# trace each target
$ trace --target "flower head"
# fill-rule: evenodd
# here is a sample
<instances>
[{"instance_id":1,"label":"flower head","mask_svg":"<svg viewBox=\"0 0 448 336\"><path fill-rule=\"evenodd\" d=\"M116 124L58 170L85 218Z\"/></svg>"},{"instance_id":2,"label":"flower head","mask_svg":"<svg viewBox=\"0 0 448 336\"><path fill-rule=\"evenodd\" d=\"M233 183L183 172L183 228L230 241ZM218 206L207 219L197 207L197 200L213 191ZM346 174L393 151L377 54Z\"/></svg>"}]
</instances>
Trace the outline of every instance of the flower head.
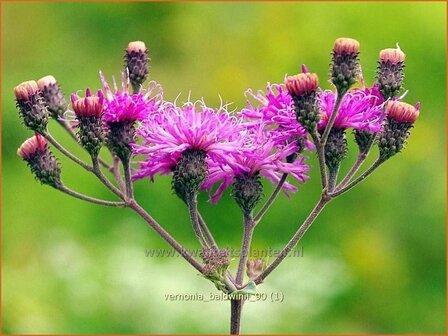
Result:
<instances>
[{"instance_id":1,"label":"flower head","mask_svg":"<svg viewBox=\"0 0 448 336\"><path fill-rule=\"evenodd\" d=\"M149 89L145 92L141 92L134 94L130 94L129 91L130 84L128 75L122 74L121 87L119 89L114 79L113 81L114 93L111 89L105 78L104 74L100 71L100 75L105 93L104 100L104 109L103 120L109 123L129 121L141 121L146 118L149 113L157 108L161 103L163 95L163 92L160 86L155 82L151 82ZM152 96L154 92L156 92L154 96Z\"/></svg>"},{"instance_id":2,"label":"flower head","mask_svg":"<svg viewBox=\"0 0 448 336\"><path fill-rule=\"evenodd\" d=\"M130 81L133 88L134 92L138 92L142 84L146 79L148 75L148 51L144 42L140 41L134 41L129 43L124 55L125 62L125 66L126 70L129 74Z\"/></svg>"},{"instance_id":3,"label":"flower head","mask_svg":"<svg viewBox=\"0 0 448 336\"><path fill-rule=\"evenodd\" d=\"M140 178L149 177L152 181L155 174L167 174L172 172L176 167L183 153L188 150L205 153L208 160L221 164L225 163L227 155L238 151L240 146L240 140L233 137L239 130L240 126L238 121L222 108L217 111L206 106L204 102L200 101L195 103L189 102L181 106L166 102L161 105L157 111L144 120L136 133L143 139L143 143L133 145L134 154L146 156L145 161L139 162L140 168L133 177Z\"/></svg>"},{"instance_id":4,"label":"flower head","mask_svg":"<svg viewBox=\"0 0 448 336\"><path fill-rule=\"evenodd\" d=\"M359 52L359 49L360 45L358 41L354 39L350 38L339 38L335 40L335 41L333 49L334 53L342 55L343 54L355 54Z\"/></svg>"},{"instance_id":5,"label":"flower head","mask_svg":"<svg viewBox=\"0 0 448 336\"><path fill-rule=\"evenodd\" d=\"M26 102L31 100L33 96L37 95L39 89L37 83L33 80L29 80L31 81L27 81L23 82L14 88L14 92L15 96L18 101L24 101Z\"/></svg>"},{"instance_id":6,"label":"flower head","mask_svg":"<svg viewBox=\"0 0 448 336\"><path fill-rule=\"evenodd\" d=\"M77 94L71 94L71 101L73 109L77 117L84 117L88 118L91 117L100 118L102 114L103 110L103 105L104 97L102 92L99 90L96 96L92 96L91 90L88 87L86 90L86 94L84 98L79 97Z\"/></svg>"},{"instance_id":7,"label":"flower head","mask_svg":"<svg viewBox=\"0 0 448 336\"><path fill-rule=\"evenodd\" d=\"M288 91L291 95L300 96L306 93L311 93L317 90L319 83L317 74L313 73L306 72L304 73L300 73L296 75L292 76L286 76L285 80L285 84Z\"/></svg>"},{"instance_id":8,"label":"flower head","mask_svg":"<svg viewBox=\"0 0 448 336\"><path fill-rule=\"evenodd\" d=\"M38 134L34 135L36 136L31 137L24 141L17 151L18 156L25 160L28 160L33 156L37 154L44 154L47 149L48 142L47 141L44 137Z\"/></svg>"},{"instance_id":9,"label":"flower head","mask_svg":"<svg viewBox=\"0 0 448 336\"><path fill-rule=\"evenodd\" d=\"M262 176L277 184L286 172L299 182L303 182L308 179L307 172L309 168L304 162L303 156L292 162L288 162L287 158L296 152L296 146L292 143L280 148L267 132L264 124L260 123L257 127L249 127L241 137L245 142L240 152L233 153L229 159L225 164L213 162L209 162L209 177L203 185L204 189L211 190L216 183L221 183L211 198L212 202L217 202L226 188L238 177L253 176ZM283 188L284 192L293 191L297 191L296 187L288 183L284 183Z\"/></svg>"},{"instance_id":10,"label":"flower head","mask_svg":"<svg viewBox=\"0 0 448 336\"><path fill-rule=\"evenodd\" d=\"M397 44L397 48L389 48L381 50L379 56L381 62L389 62L392 64L396 64L403 63L405 59L405 55L403 51L400 49L398 45Z\"/></svg>"},{"instance_id":11,"label":"flower head","mask_svg":"<svg viewBox=\"0 0 448 336\"><path fill-rule=\"evenodd\" d=\"M52 113L53 117L57 118L62 115L67 109L67 103L61 88L56 80L53 76L49 75L44 77L43 77L37 81L37 85L47 105L49 111Z\"/></svg>"},{"instance_id":12,"label":"flower head","mask_svg":"<svg viewBox=\"0 0 448 336\"><path fill-rule=\"evenodd\" d=\"M400 123L409 123L413 124L418 118L420 113L419 108L419 104L413 106L407 103L398 101L388 101L386 105L386 109L385 111L387 116L391 118Z\"/></svg>"},{"instance_id":13,"label":"flower head","mask_svg":"<svg viewBox=\"0 0 448 336\"><path fill-rule=\"evenodd\" d=\"M368 91L367 91L357 89L351 92L347 92L341 102L333 127L335 129L342 129L353 128L353 129L377 132L381 129L381 124L383 119L382 106L378 97ZM326 126L330 117L334 110L337 94L331 91L327 90L320 93L321 119L318 128L323 130Z\"/></svg>"}]
</instances>

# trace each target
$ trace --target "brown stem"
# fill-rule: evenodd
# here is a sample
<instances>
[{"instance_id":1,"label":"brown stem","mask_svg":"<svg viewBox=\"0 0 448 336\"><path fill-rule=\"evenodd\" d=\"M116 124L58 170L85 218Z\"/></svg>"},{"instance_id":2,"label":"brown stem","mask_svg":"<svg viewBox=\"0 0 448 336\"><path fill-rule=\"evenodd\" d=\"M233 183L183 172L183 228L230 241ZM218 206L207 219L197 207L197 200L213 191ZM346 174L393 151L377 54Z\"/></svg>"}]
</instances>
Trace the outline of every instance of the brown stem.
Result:
<instances>
[{"instance_id":1,"label":"brown stem","mask_svg":"<svg viewBox=\"0 0 448 336\"><path fill-rule=\"evenodd\" d=\"M127 203L123 202L118 202L110 201L99 199L82 194L71 189L63 185L57 187L57 189L71 196L91 203L108 206L117 207L125 207Z\"/></svg>"}]
</instances>

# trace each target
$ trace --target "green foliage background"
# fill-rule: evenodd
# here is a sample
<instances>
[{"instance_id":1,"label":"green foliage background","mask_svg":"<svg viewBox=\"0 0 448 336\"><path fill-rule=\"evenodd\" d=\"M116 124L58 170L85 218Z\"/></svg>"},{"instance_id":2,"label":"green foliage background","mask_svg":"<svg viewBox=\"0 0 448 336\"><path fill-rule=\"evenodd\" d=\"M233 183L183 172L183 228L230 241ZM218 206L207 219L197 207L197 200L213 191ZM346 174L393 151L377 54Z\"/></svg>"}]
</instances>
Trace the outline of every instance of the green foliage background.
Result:
<instances>
[{"instance_id":1,"label":"green foliage background","mask_svg":"<svg viewBox=\"0 0 448 336\"><path fill-rule=\"evenodd\" d=\"M3 3L2 32L2 169L2 333L183 333L228 332L229 302L170 302L165 299L165 294L206 293L215 291L212 284L202 279L180 258L145 258L145 249L168 247L141 220L128 210L103 208L81 202L36 183L25 165L15 154L16 149L31 133L22 126L15 109L12 88L20 82L50 74L57 78L67 94L88 87L99 88L98 69L110 76L121 71L123 50L130 40L144 40L149 47L152 60L150 77L164 86L167 97L174 98L181 91L185 100L189 91L194 99L203 97L211 105L218 105L220 93L224 101L233 101L236 109L245 105L244 91L248 88L264 89L266 82L282 82L285 73L294 74L303 62L319 75L325 88L330 52L335 37L350 36L361 41L361 58L366 81L372 84L379 50L399 43L407 55L405 88L410 89L405 101L422 103L421 114L405 151L389 161L359 187L329 205L302 241L303 257L287 259L259 290L268 293L283 292L284 302L246 303L242 332L251 333L445 333L445 155L446 3L393 3L15 3ZM318 199L318 175L314 167L309 182L289 200L282 196L257 229L253 248L281 248ZM197 248L184 206L171 194L169 178L160 178L153 184L143 180L136 184L136 194L141 203L177 238L191 248ZM210 205L202 194L200 208L222 246L239 247L241 227L239 209L227 194L218 206ZM93 178L62 158L64 179L69 186L97 197L110 198L108 192ZM55 124L51 124L52 132L80 156L86 157ZM351 140L352 149L345 170L357 154ZM316 160L310 155L309 163L316 168ZM271 186L266 185L265 195L269 194Z\"/></svg>"}]
</instances>

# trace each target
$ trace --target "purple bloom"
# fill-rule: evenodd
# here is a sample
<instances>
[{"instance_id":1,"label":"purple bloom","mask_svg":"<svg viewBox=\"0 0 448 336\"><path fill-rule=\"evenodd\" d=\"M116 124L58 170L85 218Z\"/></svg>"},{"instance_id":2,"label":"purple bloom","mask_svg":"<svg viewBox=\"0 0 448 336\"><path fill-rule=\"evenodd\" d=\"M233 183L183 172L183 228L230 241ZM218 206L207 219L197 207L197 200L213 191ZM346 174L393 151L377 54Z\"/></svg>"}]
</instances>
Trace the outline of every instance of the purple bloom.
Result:
<instances>
[{"instance_id":1,"label":"purple bloom","mask_svg":"<svg viewBox=\"0 0 448 336\"><path fill-rule=\"evenodd\" d=\"M254 105L248 100L247 107L240 112L243 116L252 120L248 125L251 126L256 126L261 122L265 124L269 131L273 141L281 147L292 142L296 144L297 152L299 149L297 146L297 140L304 140L307 148L311 150L314 149L314 145L307 139L307 132L297 120L295 114L293 100L283 84L267 84L266 93L260 90L255 93L250 89L246 91L246 96L254 98L258 104Z\"/></svg>"},{"instance_id":2,"label":"purple bloom","mask_svg":"<svg viewBox=\"0 0 448 336\"><path fill-rule=\"evenodd\" d=\"M265 124L259 123L258 125L250 124L242 138L244 141L244 145L239 152L233 153L226 165L211 161L208 163L209 169L209 174L207 179L203 184L201 188L211 190L216 183L220 183L216 191L211 197L211 201L215 203L219 200L225 189L233 182L235 177L246 175L254 175L259 174L274 183L278 183L284 173L288 174L298 181L303 182L308 179L307 173L309 168L304 162L304 156L290 163L287 158L296 153L297 149L295 143L292 143L279 147L278 143L266 132ZM297 191L296 187L286 182L283 186L283 192L293 191Z\"/></svg>"},{"instance_id":3,"label":"purple bloom","mask_svg":"<svg viewBox=\"0 0 448 336\"><path fill-rule=\"evenodd\" d=\"M137 130L137 134L143 139L143 144L133 144L134 154L146 156L145 160L139 163L140 167L134 176L135 179L149 177L152 181L155 174L170 174L175 167L182 153L187 150L196 150L205 152L209 161L222 165L228 161L229 154L237 152L241 146L241 139L233 135L240 133L241 125L237 118L233 117L222 107L217 110L207 107L203 101L194 103L189 102L180 107L168 102L163 103L156 112L147 117Z\"/></svg>"},{"instance_id":4,"label":"purple bloom","mask_svg":"<svg viewBox=\"0 0 448 336\"><path fill-rule=\"evenodd\" d=\"M99 73L102 81L105 93L103 120L108 123L122 122L127 121L141 121L146 118L149 114L160 106L163 96L163 91L160 85L153 81L150 82L148 90L135 94L129 94L129 77L122 74L121 88L118 88L115 79L113 79L114 92L113 93L102 72Z\"/></svg>"},{"instance_id":5,"label":"purple bloom","mask_svg":"<svg viewBox=\"0 0 448 336\"><path fill-rule=\"evenodd\" d=\"M356 89L351 92L347 92L341 102L334 124L334 129L344 129L351 128L366 131L377 132L381 130L382 121L384 117L383 108L383 101L375 92L375 88L363 90ZM325 128L332 113L334 108L337 94L328 90L320 92L321 119L317 127L321 130Z\"/></svg>"}]
</instances>

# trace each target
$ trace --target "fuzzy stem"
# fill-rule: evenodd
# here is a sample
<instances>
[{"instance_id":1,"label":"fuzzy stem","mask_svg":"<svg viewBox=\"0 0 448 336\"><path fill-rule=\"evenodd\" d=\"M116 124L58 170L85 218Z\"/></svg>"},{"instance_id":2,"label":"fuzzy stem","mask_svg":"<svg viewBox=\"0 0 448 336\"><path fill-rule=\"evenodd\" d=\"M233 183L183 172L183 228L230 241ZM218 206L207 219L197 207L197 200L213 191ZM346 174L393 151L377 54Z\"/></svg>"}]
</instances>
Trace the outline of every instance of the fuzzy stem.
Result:
<instances>
[{"instance_id":1,"label":"fuzzy stem","mask_svg":"<svg viewBox=\"0 0 448 336\"><path fill-rule=\"evenodd\" d=\"M236 284L241 285L243 281L244 276L244 272L250 249L251 242L255 225L255 223L251 215L245 216L243 226L243 233L241 251L240 257L239 264L236 277Z\"/></svg>"},{"instance_id":2,"label":"fuzzy stem","mask_svg":"<svg viewBox=\"0 0 448 336\"><path fill-rule=\"evenodd\" d=\"M92 167L71 153L60 144L47 130L46 132L42 134L49 142L63 154L71 160L85 169L90 172L93 172L93 167Z\"/></svg>"},{"instance_id":3,"label":"fuzzy stem","mask_svg":"<svg viewBox=\"0 0 448 336\"><path fill-rule=\"evenodd\" d=\"M379 158L363 173L354 180L344 187L332 193L328 195L333 198L338 196L346 192L361 182L378 168L384 161Z\"/></svg>"},{"instance_id":4,"label":"fuzzy stem","mask_svg":"<svg viewBox=\"0 0 448 336\"><path fill-rule=\"evenodd\" d=\"M346 175L336 188L335 191L337 191L344 187L351 179L356 173L359 169L367 157L366 153L360 153L357 158L357 159Z\"/></svg>"},{"instance_id":5,"label":"fuzzy stem","mask_svg":"<svg viewBox=\"0 0 448 336\"><path fill-rule=\"evenodd\" d=\"M185 259L197 270L202 274L203 273L203 269L200 263L180 244L156 221L132 198L129 202L128 206L132 209L144 219L163 239Z\"/></svg>"},{"instance_id":6,"label":"fuzzy stem","mask_svg":"<svg viewBox=\"0 0 448 336\"><path fill-rule=\"evenodd\" d=\"M241 316L242 310L243 301L241 300L231 300L231 313L230 330L230 334L233 335L239 335L240 333Z\"/></svg>"},{"instance_id":7,"label":"fuzzy stem","mask_svg":"<svg viewBox=\"0 0 448 336\"><path fill-rule=\"evenodd\" d=\"M218 249L217 243L216 242L206 223L200 213L198 211L198 217L199 225L203 235L205 238L209 246L211 246L217 249Z\"/></svg>"},{"instance_id":8,"label":"fuzzy stem","mask_svg":"<svg viewBox=\"0 0 448 336\"><path fill-rule=\"evenodd\" d=\"M208 246L206 240L203 235L203 232L201 231L197 205L197 194L195 194L187 196L185 200L188 208L193 230L200 243L203 248Z\"/></svg>"},{"instance_id":9,"label":"fuzzy stem","mask_svg":"<svg viewBox=\"0 0 448 336\"><path fill-rule=\"evenodd\" d=\"M73 197L89 202L96 204L115 207L125 207L127 203L123 202L118 202L110 201L99 199L82 194L73 190L72 190L64 185L62 185L57 187L57 189Z\"/></svg>"},{"instance_id":10,"label":"fuzzy stem","mask_svg":"<svg viewBox=\"0 0 448 336\"><path fill-rule=\"evenodd\" d=\"M125 181L125 185L126 193L127 197L131 198L135 197L133 195L133 188L131 178L130 168L130 164L129 159L122 161L124 174Z\"/></svg>"},{"instance_id":11,"label":"fuzzy stem","mask_svg":"<svg viewBox=\"0 0 448 336\"><path fill-rule=\"evenodd\" d=\"M298 230L283 249L273 262L258 276L254 280L256 284L260 284L286 257L291 250L295 247L311 225L312 225L316 218L325 206L331 199L322 195L320 199L309 215L305 220Z\"/></svg>"},{"instance_id":12,"label":"fuzzy stem","mask_svg":"<svg viewBox=\"0 0 448 336\"><path fill-rule=\"evenodd\" d=\"M125 186L124 182L120 173L119 167L120 159L116 156L114 156L113 159L113 164L110 170L110 171L114 176L115 179L119 185L121 190L123 191L125 190Z\"/></svg>"},{"instance_id":13,"label":"fuzzy stem","mask_svg":"<svg viewBox=\"0 0 448 336\"><path fill-rule=\"evenodd\" d=\"M288 173L284 173L281 178L276 187L268 199L260 210L254 218L254 223L258 223L273 203L281 190L288 176Z\"/></svg>"},{"instance_id":14,"label":"fuzzy stem","mask_svg":"<svg viewBox=\"0 0 448 336\"><path fill-rule=\"evenodd\" d=\"M334 189L336 184L339 171L339 166L336 168L329 169L328 184L328 191L331 193Z\"/></svg>"},{"instance_id":15,"label":"fuzzy stem","mask_svg":"<svg viewBox=\"0 0 448 336\"><path fill-rule=\"evenodd\" d=\"M104 185L115 194L121 198L122 199L126 199L125 195L117 188L112 184L102 172L100 169L98 159L97 157L92 157L93 168L93 172Z\"/></svg>"},{"instance_id":16,"label":"fuzzy stem","mask_svg":"<svg viewBox=\"0 0 448 336\"><path fill-rule=\"evenodd\" d=\"M325 161L325 157L324 146L321 145L317 131L318 130L315 130L311 133L310 133L314 143L316 147L317 155L319 164L319 168L321 176L321 185L323 190L325 190L327 186L327 174Z\"/></svg>"}]
</instances>

